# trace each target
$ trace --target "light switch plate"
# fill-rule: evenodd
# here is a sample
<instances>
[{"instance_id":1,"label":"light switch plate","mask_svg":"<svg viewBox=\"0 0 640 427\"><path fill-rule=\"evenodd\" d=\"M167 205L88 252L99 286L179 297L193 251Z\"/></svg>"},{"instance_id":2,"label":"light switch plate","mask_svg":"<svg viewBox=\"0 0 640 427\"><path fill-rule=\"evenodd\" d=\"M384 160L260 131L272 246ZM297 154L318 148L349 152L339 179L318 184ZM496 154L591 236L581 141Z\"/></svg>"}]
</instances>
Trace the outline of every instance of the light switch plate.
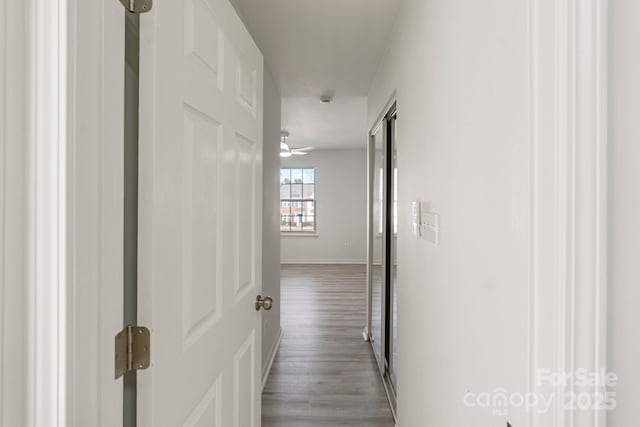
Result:
<instances>
[{"instance_id":1,"label":"light switch plate","mask_svg":"<svg viewBox=\"0 0 640 427\"><path fill-rule=\"evenodd\" d=\"M430 242L435 244L439 244L439 215L435 213L427 211L423 205L423 209L421 213L421 234L424 239Z\"/></svg>"},{"instance_id":2,"label":"light switch plate","mask_svg":"<svg viewBox=\"0 0 640 427\"><path fill-rule=\"evenodd\" d=\"M415 237L419 237L421 234L421 215L420 213L421 209L421 205L419 201L414 201L411 206L412 218L412 232Z\"/></svg>"}]
</instances>

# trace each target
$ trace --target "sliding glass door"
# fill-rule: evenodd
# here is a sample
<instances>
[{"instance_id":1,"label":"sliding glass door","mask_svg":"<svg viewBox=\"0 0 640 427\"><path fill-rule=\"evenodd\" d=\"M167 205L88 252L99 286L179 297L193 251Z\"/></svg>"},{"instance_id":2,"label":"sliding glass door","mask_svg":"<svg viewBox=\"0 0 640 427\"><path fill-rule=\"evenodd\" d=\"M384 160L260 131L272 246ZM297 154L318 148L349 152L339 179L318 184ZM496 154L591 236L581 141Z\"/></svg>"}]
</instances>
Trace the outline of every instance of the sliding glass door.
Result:
<instances>
[{"instance_id":1,"label":"sliding glass door","mask_svg":"<svg viewBox=\"0 0 640 427\"><path fill-rule=\"evenodd\" d=\"M395 392L397 384L397 363L398 357L397 334L397 297L398 291L397 264L398 195L395 132L396 113L394 107L373 131L370 138L369 157L369 257L368 264L370 323L369 338L392 405L395 408Z\"/></svg>"}]
</instances>

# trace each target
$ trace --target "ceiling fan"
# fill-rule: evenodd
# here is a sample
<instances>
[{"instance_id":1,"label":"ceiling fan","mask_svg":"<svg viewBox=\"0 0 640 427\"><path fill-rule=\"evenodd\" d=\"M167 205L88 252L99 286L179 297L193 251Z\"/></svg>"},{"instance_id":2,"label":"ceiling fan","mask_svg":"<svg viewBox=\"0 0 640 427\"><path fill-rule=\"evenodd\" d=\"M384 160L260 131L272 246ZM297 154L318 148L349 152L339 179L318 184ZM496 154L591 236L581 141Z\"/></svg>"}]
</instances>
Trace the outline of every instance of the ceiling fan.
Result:
<instances>
[{"instance_id":1,"label":"ceiling fan","mask_svg":"<svg viewBox=\"0 0 640 427\"><path fill-rule=\"evenodd\" d=\"M280 157L290 157L293 155L306 155L308 151L315 149L313 147L291 148L288 146L287 140L290 135L288 131L281 131L281 146Z\"/></svg>"}]
</instances>

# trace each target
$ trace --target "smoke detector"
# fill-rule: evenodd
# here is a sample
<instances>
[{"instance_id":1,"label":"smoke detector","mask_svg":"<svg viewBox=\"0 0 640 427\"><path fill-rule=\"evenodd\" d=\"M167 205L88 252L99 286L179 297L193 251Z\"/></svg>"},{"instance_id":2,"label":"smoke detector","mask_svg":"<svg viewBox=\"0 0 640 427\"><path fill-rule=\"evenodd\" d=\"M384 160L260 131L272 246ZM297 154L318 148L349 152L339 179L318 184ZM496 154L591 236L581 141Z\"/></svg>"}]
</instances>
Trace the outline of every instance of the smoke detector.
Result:
<instances>
[{"instance_id":1,"label":"smoke detector","mask_svg":"<svg viewBox=\"0 0 640 427\"><path fill-rule=\"evenodd\" d=\"M328 95L324 95L320 97L320 102L323 104L328 104L332 102L333 98L332 96Z\"/></svg>"}]
</instances>

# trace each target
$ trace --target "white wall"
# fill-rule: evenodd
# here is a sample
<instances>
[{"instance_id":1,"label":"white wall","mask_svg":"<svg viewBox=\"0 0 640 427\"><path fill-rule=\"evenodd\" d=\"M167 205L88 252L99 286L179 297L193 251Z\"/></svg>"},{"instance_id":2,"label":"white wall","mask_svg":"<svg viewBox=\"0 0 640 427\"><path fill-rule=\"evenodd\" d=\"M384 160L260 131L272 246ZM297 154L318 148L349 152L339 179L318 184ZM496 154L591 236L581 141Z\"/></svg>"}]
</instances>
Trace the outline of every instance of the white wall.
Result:
<instances>
[{"instance_id":1,"label":"white wall","mask_svg":"<svg viewBox=\"0 0 640 427\"><path fill-rule=\"evenodd\" d=\"M364 263L366 258L366 148L353 150L315 150L304 156L293 156L282 160L282 167L316 167L317 219L317 236L282 236L281 258L283 263Z\"/></svg>"},{"instance_id":2,"label":"white wall","mask_svg":"<svg viewBox=\"0 0 640 427\"><path fill-rule=\"evenodd\" d=\"M269 71L265 66L264 77L263 163L263 244L262 288L263 295L271 296L275 303L270 311L263 311L263 329L262 352L263 374L267 368L275 346L281 332L280 327L280 255L279 204L280 134L281 118L281 99L279 91Z\"/></svg>"},{"instance_id":3,"label":"white wall","mask_svg":"<svg viewBox=\"0 0 640 427\"><path fill-rule=\"evenodd\" d=\"M515 427L527 425L523 411L512 410L508 416L494 416L491 411L463 406L465 392L490 392L500 386L512 391L527 391L528 292L526 230L523 225L528 207L526 199L528 122L528 2L524 0L492 0L479 2L464 0L407 0L401 6L387 57L381 65L369 95L369 123L372 127L395 91L398 108L397 133L399 197L398 259L399 313L398 410L400 427L473 425L478 426L505 426L508 419ZM414 200L430 203L431 210L440 214L440 246L412 237L410 203Z\"/></svg>"},{"instance_id":4,"label":"white wall","mask_svg":"<svg viewBox=\"0 0 640 427\"><path fill-rule=\"evenodd\" d=\"M619 375L619 383L616 389L618 409L608 415L607 425L615 427L633 424L637 418L640 352L640 261L640 127L638 119L640 112L640 86L637 79L640 74L640 53L637 42L640 38L640 1L613 0L609 2L609 55L610 59L609 76L609 234L609 290L608 359L609 369Z\"/></svg>"},{"instance_id":5,"label":"white wall","mask_svg":"<svg viewBox=\"0 0 640 427\"><path fill-rule=\"evenodd\" d=\"M527 425L532 427L602 425L604 412L593 410L575 411L561 407L572 388L536 384L539 368L567 376L582 368L594 373L604 366L606 302L606 256L603 250L606 234L606 180L604 160L606 110L603 102L606 66L603 52L606 3L602 1L558 2L554 0L493 0L482 2L463 0L407 0L402 4L387 58L382 63L369 95L369 123L372 127L394 92L398 103L399 228L398 232L399 330L398 426L445 425ZM490 393L500 388L512 393L540 392L554 401L548 412L527 414L522 407L511 407L503 414L464 405L465 392ZM410 236L410 201L428 202L431 210L440 214L440 244L436 246ZM631 370L631 359L625 359L625 369ZM631 83L633 70L624 70ZM619 174L631 184L624 170Z\"/></svg>"}]
</instances>

